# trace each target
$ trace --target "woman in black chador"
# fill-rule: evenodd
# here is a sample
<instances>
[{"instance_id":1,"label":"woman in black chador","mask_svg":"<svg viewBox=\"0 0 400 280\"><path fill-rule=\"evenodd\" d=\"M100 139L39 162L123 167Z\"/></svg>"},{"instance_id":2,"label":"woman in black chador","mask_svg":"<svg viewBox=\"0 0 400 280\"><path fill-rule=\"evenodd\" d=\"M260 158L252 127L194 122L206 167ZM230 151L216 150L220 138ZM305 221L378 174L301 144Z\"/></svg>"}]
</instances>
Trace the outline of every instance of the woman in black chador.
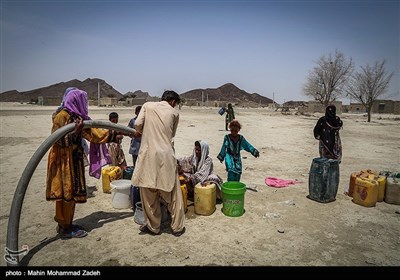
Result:
<instances>
[{"instance_id":1,"label":"woman in black chador","mask_svg":"<svg viewBox=\"0 0 400 280\"><path fill-rule=\"evenodd\" d=\"M318 121L314 128L314 135L315 139L319 140L319 151L320 157L323 157L331 159L337 159L340 164L342 155L342 150L341 141L339 133L340 128L342 128L343 124L341 120L336 114L336 108L333 104L326 107L325 116L321 117Z\"/></svg>"}]
</instances>

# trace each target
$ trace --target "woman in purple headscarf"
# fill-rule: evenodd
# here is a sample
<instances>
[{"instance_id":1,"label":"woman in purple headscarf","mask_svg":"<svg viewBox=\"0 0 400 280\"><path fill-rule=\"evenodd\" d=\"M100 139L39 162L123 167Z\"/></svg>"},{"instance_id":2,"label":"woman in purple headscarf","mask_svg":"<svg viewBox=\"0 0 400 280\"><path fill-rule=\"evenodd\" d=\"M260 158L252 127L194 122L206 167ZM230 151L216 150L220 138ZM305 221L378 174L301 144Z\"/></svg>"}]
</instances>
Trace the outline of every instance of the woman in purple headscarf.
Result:
<instances>
[{"instance_id":1,"label":"woman in purple headscarf","mask_svg":"<svg viewBox=\"0 0 400 280\"><path fill-rule=\"evenodd\" d=\"M343 124L340 118L336 114L336 106L332 104L326 107L325 116L321 117L318 121L313 130L315 139L319 140L319 149L320 157L323 157L331 159L336 159L341 163L342 153L342 149L340 136L338 131L342 128Z\"/></svg>"},{"instance_id":2,"label":"woman in purple headscarf","mask_svg":"<svg viewBox=\"0 0 400 280\"><path fill-rule=\"evenodd\" d=\"M72 224L76 203L84 203L87 199L87 193L85 181L84 151L82 144L82 138L94 143L104 143L116 141L116 131L94 128L89 128L83 129L83 120L89 120L88 111L88 101L87 92L74 88L64 95L63 102L54 116L53 120L52 133L61 127L71 123L75 123L75 127L73 131L65 135L53 145L49 153L46 192L46 198L47 200L56 202L55 220L58 224L57 229L58 233L64 238L83 237L88 233L79 226Z\"/></svg>"}]
</instances>

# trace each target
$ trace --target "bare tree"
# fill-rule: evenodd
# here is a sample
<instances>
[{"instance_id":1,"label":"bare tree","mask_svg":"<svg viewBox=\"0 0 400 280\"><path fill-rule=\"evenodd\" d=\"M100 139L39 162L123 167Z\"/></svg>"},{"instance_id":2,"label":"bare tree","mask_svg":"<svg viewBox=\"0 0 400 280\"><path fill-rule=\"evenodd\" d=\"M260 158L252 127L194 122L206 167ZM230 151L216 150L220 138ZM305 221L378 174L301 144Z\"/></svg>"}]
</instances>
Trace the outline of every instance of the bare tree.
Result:
<instances>
[{"instance_id":1,"label":"bare tree","mask_svg":"<svg viewBox=\"0 0 400 280\"><path fill-rule=\"evenodd\" d=\"M389 74L385 69L385 65L386 61L382 59L381 63L377 61L372 67L368 64L364 67L361 66L361 72L355 72L352 76L346 90L347 95L355 99L361 103L367 108L368 116L368 122L372 121L371 120L371 110L373 103L377 98L385 93L387 89L394 72Z\"/></svg>"},{"instance_id":2,"label":"bare tree","mask_svg":"<svg viewBox=\"0 0 400 280\"><path fill-rule=\"evenodd\" d=\"M303 90L305 95L310 96L315 100L326 106L332 101L335 101L338 97L343 95L344 86L354 70L354 65L352 58L346 59L340 51L336 50L334 56L330 53L328 57L323 56L316 62L317 66L310 72L305 86Z\"/></svg>"}]
</instances>

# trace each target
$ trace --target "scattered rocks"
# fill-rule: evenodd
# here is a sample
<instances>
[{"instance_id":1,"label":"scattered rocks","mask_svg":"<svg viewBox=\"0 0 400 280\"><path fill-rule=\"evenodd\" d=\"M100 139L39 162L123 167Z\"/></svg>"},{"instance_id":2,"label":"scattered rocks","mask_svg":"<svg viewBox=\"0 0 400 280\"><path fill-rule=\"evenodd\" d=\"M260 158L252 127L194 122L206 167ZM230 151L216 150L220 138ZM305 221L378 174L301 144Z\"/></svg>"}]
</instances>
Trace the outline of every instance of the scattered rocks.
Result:
<instances>
[{"instance_id":1,"label":"scattered rocks","mask_svg":"<svg viewBox=\"0 0 400 280\"><path fill-rule=\"evenodd\" d=\"M267 213L269 212L265 213L263 217L266 218L279 218L281 217L279 213Z\"/></svg>"},{"instance_id":2,"label":"scattered rocks","mask_svg":"<svg viewBox=\"0 0 400 280\"><path fill-rule=\"evenodd\" d=\"M290 200L288 200L280 202L281 203L286 204L292 206L296 205L295 204L294 200L292 199Z\"/></svg>"}]
</instances>

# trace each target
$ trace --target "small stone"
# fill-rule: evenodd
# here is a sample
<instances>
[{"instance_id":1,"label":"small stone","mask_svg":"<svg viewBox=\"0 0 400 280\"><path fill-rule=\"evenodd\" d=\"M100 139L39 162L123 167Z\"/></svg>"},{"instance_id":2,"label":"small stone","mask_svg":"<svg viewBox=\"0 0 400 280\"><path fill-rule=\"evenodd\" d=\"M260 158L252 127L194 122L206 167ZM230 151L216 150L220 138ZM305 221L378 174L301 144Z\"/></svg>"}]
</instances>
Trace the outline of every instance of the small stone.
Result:
<instances>
[{"instance_id":1,"label":"small stone","mask_svg":"<svg viewBox=\"0 0 400 280\"><path fill-rule=\"evenodd\" d=\"M285 232L284 229L278 229L279 234L280 233L284 233Z\"/></svg>"},{"instance_id":2,"label":"small stone","mask_svg":"<svg viewBox=\"0 0 400 280\"><path fill-rule=\"evenodd\" d=\"M100 241L101 239L101 237L99 237L95 239L97 240L95 241Z\"/></svg>"},{"instance_id":3,"label":"small stone","mask_svg":"<svg viewBox=\"0 0 400 280\"><path fill-rule=\"evenodd\" d=\"M296 205L295 204L294 200L293 199L289 199L291 200L287 200L280 203L286 204L292 206Z\"/></svg>"},{"instance_id":4,"label":"small stone","mask_svg":"<svg viewBox=\"0 0 400 280\"><path fill-rule=\"evenodd\" d=\"M280 214L278 213L265 213L264 216L266 218L280 218Z\"/></svg>"}]
</instances>

